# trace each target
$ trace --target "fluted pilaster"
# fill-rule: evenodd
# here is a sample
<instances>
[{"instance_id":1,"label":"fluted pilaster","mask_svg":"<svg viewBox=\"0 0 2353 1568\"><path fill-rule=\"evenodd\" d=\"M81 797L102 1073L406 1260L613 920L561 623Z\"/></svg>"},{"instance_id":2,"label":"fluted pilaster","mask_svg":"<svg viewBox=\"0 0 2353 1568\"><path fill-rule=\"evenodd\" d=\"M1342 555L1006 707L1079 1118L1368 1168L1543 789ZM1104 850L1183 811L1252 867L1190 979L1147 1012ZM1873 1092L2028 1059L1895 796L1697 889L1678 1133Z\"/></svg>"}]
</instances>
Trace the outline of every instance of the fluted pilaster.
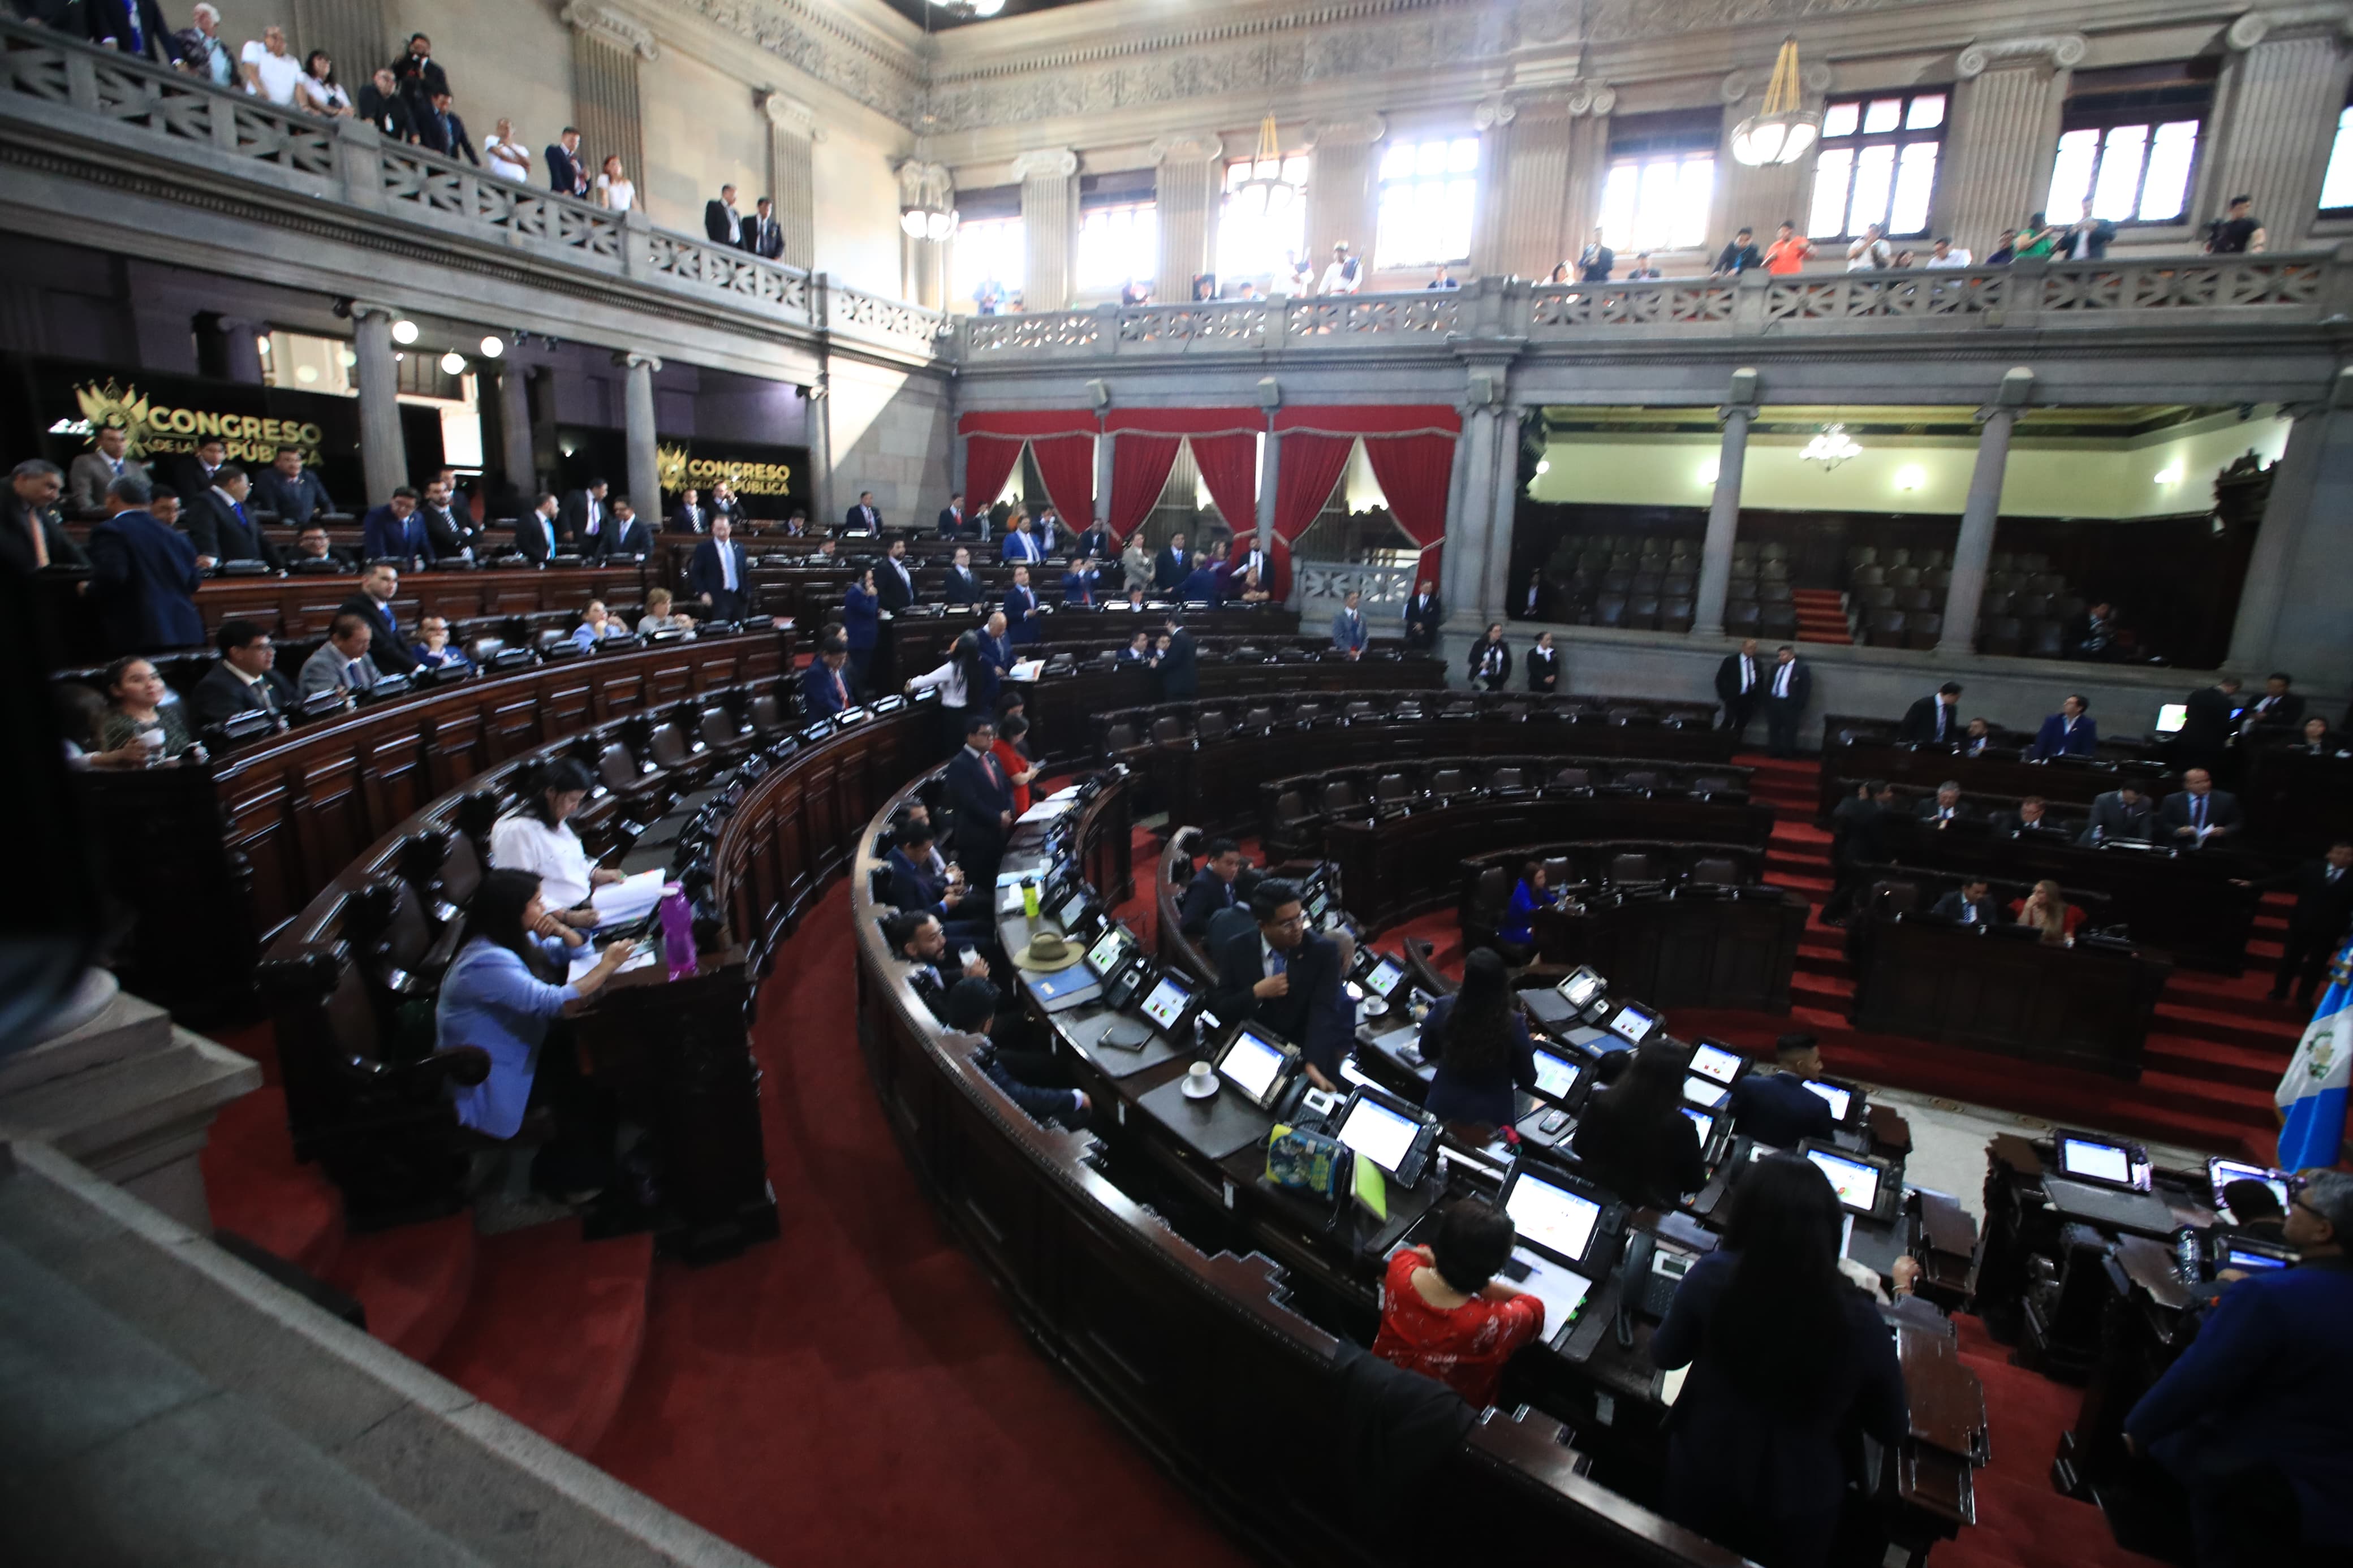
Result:
<instances>
[{"instance_id":1,"label":"fluted pilaster","mask_svg":"<svg viewBox=\"0 0 2353 1568\"><path fill-rule=\"evenodd\" d=\"M2045 203L2071 68L2084 58L2087 43L2079 34L1994 41L1974 45L1960 53L1947 167L1930 220L1935 232L1949 234L1980 256L1989 250L2000 229L2018 226Z\"/></svg>"},{"instance_id":2,"label":"fluted pilaster","mask_svg":"<svg viewBox=\"0 0 2353 1568\"><path fill-rule=\"evenodd\" d=\"M1025 308L1031 311L1063 309L1070 303L1074 261L1077 221L1076 178L1079 167L1078 154L1069 149L1050 149L1024 153L1014 161L1013 173L1020 186L1027 255L1023 294Z\"/></svg>"},{"instance_id":3,"label":"fluted pilaster","mask_svg":"<svg viewBox=\"0 0 2353 1568\"><path fill-rule=\"evenodd\" d=\"M638 73L639 61L658 58L659 50L652 33L633 19L583 0L565 5L561 17L572 27L575 121L582 132L582 155L592 172L608 156L619 153L633 183L646 178Z\"/></svg>"},{"instance_id":4,"label":"fluted pilaster","mask_svg":"<svg viewBox=\"0 0 2353 1568\"><path fill-rule=\"evenodd\" d=\"M288 12L290 38L303 56L315 49L327 51L334 64L337 80L346 84L354 98L375 70L406 51L406 39L392 39L383 0L291 0ZM258 29L243 36L258 36Z\"/></svg>"},{"instance_id":5,"label":"fluted pilaster","mask_svg":"<svg viewBox=\"0 0 2353 1568\"><path fill-rule=\"evenodd\" d=\"M1166 303L1190 299L1192 279L1210 270L1216 245L1215 227L1224 169L1224 142L1213 133L1190 133L1161 138L1149 149L1156 169L1155 192L1159 241L1155 297Z\"/></svg>"},{"instance_id":6,"label":"fluted pilaster","mask_svg":"<svg viewBox=\"0 0 2353 1568\"><path fill-rule=\"evenodd\" d=\"M1386 121L1377 114L1369 113L1320 125L1314 131L1308 186L1307 238L1308 255L1320 277L1335 244L1345 242L1368 268L1372 261L1377 222L1376 145L1386 133Z\"/></svg>"},{"instance_id":7,"label":"fluted pilaster","mask_svg":"<svg viewBox=\"0 0 2353 1568\"><path fill-rule=\"evenodd\" d=\"M1473 272L1546 279L1556 263L1577 248L1571 238L1572 202L1590 198L1590 179L1580 180L1575 155L1577 148L1592 149L1588 127L1594 115L1607 115L1616 98L1610 89L1579 82L1566 90L1509 94L1482 102L1473 114L1486 139L1482 163L1492 172L1486 185L1496 194L1486 211L1481 237L1486 252L1474 258Z\"/></svg>"},{"instance_id":8,"label":"fluted pilaster","mask_svg":"<svg viewBox=\"0 0 2353 1568\"><path fill-rule=\"evenodd\" d=\"M2253 195L2254 217L2264 226L2270 249L2295 249L2304 241L2316 215L2331 141L2316 132L2345 105L2349 62L2347 48L2348 8L2341 5L2310 5L2284 10L2247 12L2225 34L2232 51L2228 115L2216 180L2210 184L2210 216L2220 216L2233 195Z\"/></svg>"},{"instance_id":9,"label":"fluted pilaster","mask_svg":"<svg viewBox=\"0 0 2353 1568\"><path fill-rule=\"evenodd\" d=\"M768 194L783 242L781 262L807 271L814 268L814 144L824 136L814 122L814 111L807 105L772 89L758 94L758 104L768 125Z\"/></svg>"},{"instance_id":10,"label":"fluted pilaster","mask_svg":"<svg viewBox=\"0 0 2353 1568\"><path fill-rule=\"evenodd\" d=\"M949 242L910 237L902 232L902 290L906 299L930 309L944 309ZM909 159L897 166L901 208L918 207L934 210L953 210L955 192L953 174L944 165Z\"/></svg>"}]
</instances>

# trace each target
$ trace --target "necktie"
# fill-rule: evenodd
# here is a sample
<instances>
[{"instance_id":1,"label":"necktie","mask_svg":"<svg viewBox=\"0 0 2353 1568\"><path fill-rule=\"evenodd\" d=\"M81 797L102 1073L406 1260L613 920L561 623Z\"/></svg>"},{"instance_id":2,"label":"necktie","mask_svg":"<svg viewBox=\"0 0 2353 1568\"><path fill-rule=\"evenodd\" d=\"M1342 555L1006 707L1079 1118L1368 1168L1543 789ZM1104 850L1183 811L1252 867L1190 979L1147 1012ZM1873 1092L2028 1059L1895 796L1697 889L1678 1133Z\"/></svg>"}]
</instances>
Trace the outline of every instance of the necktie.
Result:
<instances>
[{"instance_id":1,"label":"necktie","mask_svg":"<svg viewBox=\"0 0 2353 1568\"><path fill-rule=\"evenodd\" d=\"M111 467L114 477L121 478L124 469L124 464L122 458L111 459Z\"/></svg>"},{"instance_id":2,"label":"necktie","mask_svg":"<svg viewBox=\"0 0 2353 1568\"><path fill-rule=\"evenodd\" d=\"M733 592L737 587L734 555L733 546L721 546L720 554L723 566L723 584L728 591Z\"/></svg>"},{"instance_id":3,"label":"necktie","mask_svg":"<svg viewBox=\"0 0 2353 1568\"><path fill-rule=\"evenodd\" d=\"M1794 666L1784 664L1777 674L1774 694L1777 698L1787 699L1789 693L1790 672Z\"/></svg>"},{"instance_id":4,"label":"necktie","mask_svg":"<svg viewBox=\"0 0 2353 1568\"><path fill-rule=\"evenodd\" d=\"M1271 949L1270 955L1271 975L1283 975L1287 970L1287 955L1282 949Z\"/></svg>"},{"instance_id":5,"label":"necktie","mask_svg":"<svg viewBox=\"0 0 2353 1568\"><path fill-rule=\"evenodd\" d=\"M982 763L993 784L1000 788L1004 786L1005 781L1004 776L993 756L985 752L980 754Z\"/></svg>"},{"instance_id":6,"label":"necktie","mask_svg":"<svg viewBox=\"0 0 2353 1568\"><path fill-rule=\"evenodd\" d=\"M834 671L830 676L838 704L844 708L848 706L846 687L839 671Z\"/></svg>"},{"instance_id":7,"label":"necktie","mask_svg":"<svg viewBox=\"0 0 2353 1568\"><path fill-rule=\"evenodd\" d=\"M1940 702L1936 708L1937 719L1936 738L1941 741L1947 738L1949 710L1947 706Z\"/></svg>"},{"instance_id":8,"label":"necktie","mask_svg":"<svg viewBox=\"0 0 2353 1568\"><path fill-rule=\"evenodd\" d=\"M1755 675L1753 662L1744 655L1741 660L1742 681L1741 690L1744 695L1753 689Z\"/></svg>"},{"instance_id":9,"label":"necktie","mask_svg":"<svg viewBox=\"0 0 2353 1568\"><path fill-rule=\"evenodd\" d=\"M2202 830L2206 824L2206 815L2207 804L2205 795L2192 795L2192 826Z\"/></svg>"},{"instance_id":10,"label":"necktie","mask_svg":"<svg viewBox=\"0 0 2353 1568\"><path fill-rule=\"evenodd\" d=\"M545 537L548 551L551 556L554 552L555 540L552 521L543 515L540 519Z\"/></svg>"},{"instance_id":11,"label":"necktie","mask_svg":"<svg viewBox=\"0 0 2353 1568\"><path fill-rule=\"evenodd\" d=\"M349 688L357 689L361 684L361 668L359 660L355 658L348 662L345 671L344 684Z\"/></svg>"}]
</instances>

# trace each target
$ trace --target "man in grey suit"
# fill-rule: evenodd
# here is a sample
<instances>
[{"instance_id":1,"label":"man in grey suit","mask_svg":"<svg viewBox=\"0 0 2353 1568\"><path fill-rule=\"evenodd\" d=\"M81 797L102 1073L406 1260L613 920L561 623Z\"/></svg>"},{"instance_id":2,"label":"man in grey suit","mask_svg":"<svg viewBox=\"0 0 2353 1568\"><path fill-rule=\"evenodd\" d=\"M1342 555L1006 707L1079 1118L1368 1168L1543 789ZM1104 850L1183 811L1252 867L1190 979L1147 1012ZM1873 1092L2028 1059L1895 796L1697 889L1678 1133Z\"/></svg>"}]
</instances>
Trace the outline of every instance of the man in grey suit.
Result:
<instances>
[{"instance_id":1,"label":"man in grey suit","mask_svg":"<svg viewBox=\"0 0 2353 1568\"><path fill-rule=\"evenodd\" d=\"M127 457L127 433L120 426L108 426L97 431L93 450L75 457L69 468L69 514L76 518L105 518L108 514L106 489L115 479L127 477L148 480L149 465Z\"/></svg>"},{"instance_id":2,"label":"man in grey suit","mask_svg":"<svg viewBox=\"0 0 2353 1568\"><path fill-rule=\"evenodd\" d=\"M2137 784L2125 782L2116 790L2096 795L2092 803L2087 826L2080 841L2087 845L2116 838L2145 840L2154 836L2154 809Z\"/></svg>"},{"instance_id":3,"label":"man in grey suit","mask_svg":"<svg viewBox=\"0 0 2353 1568\"><path fill-rule=\"evenodd\" d=\"M381 676L368 654L373 636L366 619L355 612L343 611L334 616L328 639L303 663L299 680L300 694L306 699L322 691L341 689L364 693L375 687Z\"/></svg>"},{"instance_id":4,"label":"man in grey suit","mask_svg":"<svg viewBox=\"0 0 2353 1568\"><path fill-rule=\"evenodd\" d=\"M2241 814L2234 795L2213 788L2211 773L2203 768L2191 768L2183 773L2182 788L2167 795L2157 814L2157 824L2161 835L2179 841L2181 847L2201 847L2211 839L2229 839L2240 828Z\"/></svg>"}]
</instances>

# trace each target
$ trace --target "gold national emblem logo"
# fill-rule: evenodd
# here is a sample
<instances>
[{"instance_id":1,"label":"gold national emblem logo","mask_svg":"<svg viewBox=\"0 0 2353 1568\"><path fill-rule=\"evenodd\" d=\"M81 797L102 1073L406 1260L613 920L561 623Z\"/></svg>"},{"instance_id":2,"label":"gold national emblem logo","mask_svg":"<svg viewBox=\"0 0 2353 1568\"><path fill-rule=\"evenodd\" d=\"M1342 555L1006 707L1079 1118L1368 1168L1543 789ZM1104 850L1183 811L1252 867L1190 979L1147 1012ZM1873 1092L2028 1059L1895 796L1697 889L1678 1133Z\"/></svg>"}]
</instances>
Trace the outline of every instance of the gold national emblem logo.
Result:
<instances>
[{"instance_id":1,"label":"gold national emblem logo","mask_svg":"<svg viewBox=\"0 0 2353 1568\"><path fill-rule=\"evenodd\" d=\"M107 381L79 384L73 388L80 419L62 419L50 427L54 434L81 436L94 444L97 431L113 426L125 431L128 455L135 459L193 451L199 439L214 436L225 442L228 461L269 465L280 447L291 446L302 450L306 462L316 464L323 443L323 428L312 422L159 405L134 385L121 385L110 377Z\"/></svg>"},{"instance_id":2,"label":"gold national emblem logo","mask_svg":"<svg viewBox=\"0 0 2353 1568\"><path fill-rule=\"evenodd\" d=\"M791 474L789 465L728 458L692 458L683 446L657 446L658 480L662 490L675 492L691 485L707 493L719 482L727 482L740 495L785 495L789 493Z\"/></svg>"}]
</instances>

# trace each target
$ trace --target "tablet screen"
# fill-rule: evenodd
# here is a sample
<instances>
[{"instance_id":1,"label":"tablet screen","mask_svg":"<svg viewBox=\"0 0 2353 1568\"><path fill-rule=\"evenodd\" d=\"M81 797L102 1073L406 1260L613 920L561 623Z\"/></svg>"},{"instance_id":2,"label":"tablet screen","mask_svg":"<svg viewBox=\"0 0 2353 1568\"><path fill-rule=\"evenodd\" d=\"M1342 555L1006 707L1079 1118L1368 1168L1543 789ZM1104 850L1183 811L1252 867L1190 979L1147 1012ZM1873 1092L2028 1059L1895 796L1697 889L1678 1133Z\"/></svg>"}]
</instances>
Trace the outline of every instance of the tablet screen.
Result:
<instances>
[{"instance_id":1,"label":"tablet screen","mask_svg":"<svg viewBox=\"0 0 2353 1568\"><path fill-rule=\"evenodd\" d=\"M1144 1002L1142 1011L1163 1032L1171 1031L1191 1000L1190 990L1173 976L1164 976Z\"/></svg>"},{"instance_id":2,"label":"tablet screen","mask_svg":"<svg viewBox=\"0 0 2353 1568\"><path fill-rule=\"evenodd\" d=\"M1694 1125L1697 1131L1699 1142L1703 1151L1706 1149L1712 1137L1715 1123L1713 1116L1690 1105L1681 1107L1683 1112Z\"/></svg>"},{"instance_id":3,"label":"tablet screen","mask_svg":"<svg viewBox=\"0 0 2353 1568\"><path fill-rule=\"evenodd\" d=\"M2132 1184L2131 1163L2127 1152L2121 1147L2081 1138L2068 1137L2061 1141L2060 1155L2062 1170L2068 1174L2126 1186Z\"/></svg>"},{"instance_id":4,"label":"tablet screen","mask_svg":"<svg viewBox=\"0 0 2353 1568\"><path fill-rule=\"evenodd\" d=\"M2236 1247L2227 1248L2225 1257L2220 1267L2244 1269L2278 1269L2286 1267L2284 1259L2266 1254L2245 1250Z\"/></svg>"},{"instance_id":5,"label":"tablet screen","mask_svg":"<svg viewBox=\"0 0 2353 1568\"><path fill-rule=\"evenodd\" d=\"M1085 912L1091 898L1088 889L1082 885L1072 890L1056 913L1056 921L1066 933L1074 928Z\"/></svg>"},{"instance_id":6,"label":"tablet screen","mask_svg":"<svg viewBox=\"0 0 2353 1568\"><path fill-rule=\"evenodd\" d=\"M1842 1087L1815 1080L1805 1080L1802 1087L1825 1100L1832 1110L1834 1119L1842 1123L1847 1120L1852 1099L1852 1091Z\"/></svg>"},{"instance_id":7,"label":"tablet screen","mask_svg":"<svg viewBox=\"0 0 2353 1568\"><path fill-rule=\"evenodd\" d=\"M1659 1016L1631 1003L1620 1007L1609 1025L1609 1029L1638 1047L1658 1026Z\"/></svg>"},{"instance_id":8,"label":"tablet screen","mask_svg":"<svg viewBox=\"0 0 2353 1568\"><path fill-rule=\"evenodd\" d=\"M1730 1085L1739 1072L1743 1058L1736 1053L1716 1046L1703 1043L1694 1046L1691 1068L1693 1072L1722 1085Z\"/></svg>"},{"instance_id":9,"label":"tablet screen","mask_svg":"<svg viewBox=\"0 0 2353 1568\"><path fill-rule=\"evenodd\" d=\"M2178 733L2187 723L2187 703L2167 703L2160 706L2155 726L2156 733L2167 735Z\"/></svg>"},{"instance_id":10,"label":"tablet screen","mask_svg":"<svg viewBox=\"0 0 2353 1568\"><path fill-rule=\"evenodd\" d=\"M1404 976L1401 967L1393 960L1383 957L1366 975L1365 984L1373 994L1384 999L1388 997Z\"/></svg>"},{"instance_id":11,"label":"tablet screen","mask_svg":"<svg viewBox=\"0 0 2353 1568\"><path fill-rule=\"evenodd\" d=\"M2258 1181L2272 1192L2284 1212L2289 1203L2291 1194L2288 1183L2266 1168L2223 1158L2210 1158L2210 1179L2214 1203L2228 1214L2228 1206L2224 1199L2224 1189L2233 1183L2242 1180Z\"/></svg>"},{"instance_id":12,"label":"tablet screen","mask_svg":"<svg viewBox=\"0 0 2353 1568\"><path fill-rule=\"evenodd\" d=\"M1556 1099L1565 1098L1573 1091L1582 1074L1580 1064L1541 1048L1534 1053L1537 1092Z\"/></svg>"},{"instance_id":13,"label":"tablet screen","mask_svg":"<svg viewBox=\"0 0 2353 1568\"><path fill-rule=\"evenodd\" d=\"M1100 975L1109 975L1123 959L1126 941L1125 932L1121 927L1113 926L1100 938L1087 955L1087 963Z\"/></svg>"},{"instance_id":14,"label":"tablet screen","mask_svg":"<svg viewBox=\"0 0 2353 1568\"><path fill-rule=\"evenodd\" d=\"M1556 992L1571 1008L1581 1011L1603 994L1607 983L1590 968L1581 968L1564 980L1556 988Z\"/></svg>"},{"instance_id":15,"label":"tablet screen","mask_svg":"<svg viewBox=\"0 0 2353 1568\"><path fill-rule=\"evenodd\" d=\"M1683 1081L1683 1097L1689 1103L1712 1110L1718 1107L1728 1092L1721 1085L1704 1078L1687 1075Z\"/></svg>"},{"instance_id":16,"label":"tablet screen","mask_svg":"<svg viewBox=\"0 0 2353 1568\"><path fill-rule=\"evenodd\" d=\"M1361 1096L1356 1099L1337 1133L1341 1142L1393 1176L1415 1142L1419 1124L1375 1100Z\"/></svg>"},{"instance_id":17,"label":"tablet screen","mask_svg":"<svg viewBox=\"0 0 2353 1568\"><path fill-rule=\"evenodd\" d=\"M1809 1150L1806 1157L1829 1178L1842 1205L1856 1212L1875 1213L1879 1193L1880 1171L1874 1166L1823 1150Z\"/></svg>"},{"instance_id":18,"label":"tablet screen","mask_svg":"<svg viewBox=\"0 0 2353 1568\"><path fill-rule=\"evenodd\" d=\"M1583 1262L1600 1215L1600 1205L1591 1199L1523 1172L1514 1184L1505 1209L1523 1239L1569 1262Z\"/></svg>"},{"instance_id":19,"label":"tablet screen","mask_svg":"<svg viewBox=\"0 0 2353 1568\"><path fill-rule=\"evenodd\" d=\"M1219 1066L1219 1072L1250 1099L1262 1104L1284 1068L1287 1054L1246 1026L1237 1035Z\"/></svg>"}]
</instances>

